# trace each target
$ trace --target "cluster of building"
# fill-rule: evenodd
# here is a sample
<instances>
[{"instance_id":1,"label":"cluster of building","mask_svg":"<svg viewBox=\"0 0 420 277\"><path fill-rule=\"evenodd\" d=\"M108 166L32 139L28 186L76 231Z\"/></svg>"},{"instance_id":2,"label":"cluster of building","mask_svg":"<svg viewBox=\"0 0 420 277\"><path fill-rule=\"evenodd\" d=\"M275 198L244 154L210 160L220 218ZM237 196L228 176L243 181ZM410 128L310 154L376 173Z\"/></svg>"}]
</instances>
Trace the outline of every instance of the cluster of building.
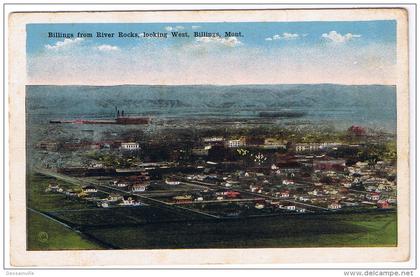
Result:
<instances>
[{"instance_id":1,"label":"cluster of building","mask_svg":"<svg viewBox=\"0 0 420 277\"><path fill-rule=\"evenodd\" d=\"M76 198L81 199L87 201L93 202L99 207L106 208L114 206L136 206L145 205L134 195L129 195L121 193L105 192L99 191L97 187L93 185L87 185L80 188L66 188L59 185L55 183L50 183L45 190L45 192L50 193L59 193L63 194L68 197Z\"/></svg>"},{"instance_id":2,"label":"cluster of building","mask_svg":"<svg viewBox=\"0 0 420 277\"><path fill-rule=\"evenodd\" d=\"M250 147L260 147L268 149L276 149L281 148L286 149L287 142L283 140L275 138L264 138L249 136L241 136L237 138L213 137L206 137L202 139L202 144L204 147L204 149L209 149L214 146L223 146L227 148Z\"/></svg>"},{"instance_id":3,"label":"cluster of building","mask_svg":"<svg viewBox=\"0 0 420 277\"><path fill-rule=\"evenodd\" d=\"M150 178L146 170L142 172L138 173L135 175L131 175L124 177L120 177L110 181L110 185L126 191L137 192L144 192L150 185Z\"/></svg>"},{"instance_id":4,"label":"cluster of building","mask_svg":"<svg viewBox=\"0 0 420 277\"><path fill-rule=\"evenodd\" d=\"M288 149L292 151L298 152L302 152L324 150L340 146L343 143L337 142L307 143L290 143L285 140L272 137L264 138L260 137L248 136L243 136L236 138L214 137L206 137L202 139L201 148L196 148L196 151L203 150L201 149L208 150L215 146L223 146L227 148L254 147L265 149Z\"/></svg>"},{"instance_id":5,"label":"cluster of building","mask_svg":"<svg viewBox=\"0 0 420 277\"><path fill-rule=\"evenodd\" d=\"M304 158L294 154L287 162L272 164L270 169L254 171L250 169L245 171L241 170L227 175L200 176L200 180L210 183L217 184L233 190L240 190L262 195L275 199L290 200L332 210L336 210L346 207L368 207L389 208L396 204L396 196L395 167L391 164L380 161L375 165L371 166L364 162L358 162L352 166L346 166L346 161L342 159L336 159L325 157L319 159L309 155Z\"/></svg>"},{"instance_id":6,"label":"cluster of building","mask_svg":"<svg viewBox=\"0 0 420 277\"><path fill-rule=\"evenodd\" d=\"M367 209L374 208L387 209L397 206L396 166L391 162L379 161L371 162L353 160L340 153L356 152L365 146L356 144L346 144L341 142L303 143L295 143L274 137L240 136L236 137L210 136L201 138L190 145L188 150L174 147L171 151L178 152L178 156L169 155L165 161L138 162L131 168L106 168L99 162L94 164L86 176L91 176L97 172L108 176L110 180L107 185L113 189L114 193L107 193L105 197L92 186L83 187L80 191L66 190L56 185L49 185L46 191L62 193L96 201L101 208L115 205L134 206L142 204L136 198L136 193L143 193L151 187L151 171L154 179L166 185L167 194L162 201L172 205L187 205L197 203L248 203L257 210L277 210L302 213L321 211L332 211L350 209ZM139 142L115 140L111 142L89 143L79 141L66 143L59 145L52 142L43 142L38 145L41 149L47 150L78 147L90 149L117 149L123 151L137 151L141 148ZM353 125L349 130L357 136L365 135L365 130ZM179 192L174 188L181 184L190 184L192 189ZM184 160L180 158L181 153L190 153L198 157ZM82 175L81 168L59 173ZM197 185L202 187L201 191L197 191ZM244 206L238 205L239 209Z\"/></svg>"}]
</instances>

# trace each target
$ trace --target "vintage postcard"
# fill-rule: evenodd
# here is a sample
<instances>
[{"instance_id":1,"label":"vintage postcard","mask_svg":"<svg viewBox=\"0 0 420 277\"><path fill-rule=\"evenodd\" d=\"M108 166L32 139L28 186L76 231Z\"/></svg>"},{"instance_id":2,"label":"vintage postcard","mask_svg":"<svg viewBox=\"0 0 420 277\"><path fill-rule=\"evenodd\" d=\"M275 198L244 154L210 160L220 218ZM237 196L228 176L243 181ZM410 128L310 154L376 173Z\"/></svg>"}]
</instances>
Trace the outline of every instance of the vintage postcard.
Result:
<instances>
[{"instance_id":1,"label":"vintage postcard","mask_svg":"<svg viewBox=\"0 0 420 277\"><path fill-rule=\"evenodd\" d=\"M409 260L409 110L407 14L404 9L365 9L303 10L269 10L16 13L9 15L9 86L11 263L16 266L187 265L294 263L309 262L393 262Z\"/></svg>"}]
</instances>

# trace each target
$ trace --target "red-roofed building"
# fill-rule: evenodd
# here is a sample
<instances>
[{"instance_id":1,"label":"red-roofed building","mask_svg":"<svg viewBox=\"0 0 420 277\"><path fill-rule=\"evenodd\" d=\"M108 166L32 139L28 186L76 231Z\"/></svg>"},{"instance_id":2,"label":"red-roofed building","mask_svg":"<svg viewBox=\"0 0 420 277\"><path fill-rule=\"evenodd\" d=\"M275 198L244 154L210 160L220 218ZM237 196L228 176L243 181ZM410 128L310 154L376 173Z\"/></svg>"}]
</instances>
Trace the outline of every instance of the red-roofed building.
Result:
<instances>
[{"instance_id":1,"label":"red-roofed building","mask_svg":"<svg viewBox=\"0 0 420 277\"><path fill-rule=\"evenodd\" d=\"M382 209L386 209L390 208L390 205L388 201L386 200L379 200L377 203L377 207Z\"/></svg>"},{"instance_id":2,"label":"red-roofed building","mask_svg":"<svg viewBox=\"0 0 420 277\"><path fill-rule=\"evenodd\" d=\"M353 135L360 136L366 135L366 131L363 127L355 125L352 125L348 130L349 133Z\"/></svg>"}]
</instances>

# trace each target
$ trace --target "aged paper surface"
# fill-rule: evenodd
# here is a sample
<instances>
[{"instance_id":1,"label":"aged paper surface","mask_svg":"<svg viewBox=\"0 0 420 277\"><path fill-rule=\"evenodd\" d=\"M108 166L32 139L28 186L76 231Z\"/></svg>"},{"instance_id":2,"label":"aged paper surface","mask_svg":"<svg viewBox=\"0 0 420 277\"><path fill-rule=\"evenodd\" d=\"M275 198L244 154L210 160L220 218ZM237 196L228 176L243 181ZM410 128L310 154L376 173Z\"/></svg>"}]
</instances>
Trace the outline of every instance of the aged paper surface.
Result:
<instances>
[{"instance_id":1,"label":"aged paper surface","mask_svg":"<svg viewBox=\"0 0 420 277\"><path fill-rule=\"evenodd\" d=\"M373 262L404 261L409 258L409 143L407 17L404 9L359 9L307 10L285 10L128 12L14 13L9 16L9 165L11 261L14 266L77 266L261 264L316 262Z\"/></svg>"}]
</instances>

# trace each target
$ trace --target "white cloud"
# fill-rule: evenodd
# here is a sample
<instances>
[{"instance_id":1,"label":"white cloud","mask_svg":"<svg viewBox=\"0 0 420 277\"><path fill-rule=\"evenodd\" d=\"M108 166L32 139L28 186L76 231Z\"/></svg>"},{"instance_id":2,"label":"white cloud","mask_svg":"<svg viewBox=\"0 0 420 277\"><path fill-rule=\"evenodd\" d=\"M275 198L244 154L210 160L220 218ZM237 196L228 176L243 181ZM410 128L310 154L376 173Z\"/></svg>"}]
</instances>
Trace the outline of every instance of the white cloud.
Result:
<instances>
[{"instance_id":1,"label":"white cloud","mask_svg":"<svg viewBox=\"0 0 420 277\"><path fill-rule=\"evenodd\" d=\"M165 29L167 31L179 31L185 29L183 26L178 26L172 27L174 26L166 26Z\"/></svg>"},{"instance_id":2,"label":"white cloud","mask_svg":"<svg viewBox=\"0 0 420 277\"><path fill-rule=\"evenodd\" d=\"M321 37L326 40L331 42L338 43L344 43L351 40L355 38L360 38L361 36L361 35L349 33L343 35L333 30L334 31L330 31L327 35L327 33L323 33Z\"/></svg>"},{"instance_id":3,"label":"white cloud","mask_svg":"<svg viewBox=\"0 0 420 277\"><path fill-rule=\"evenodd\" d=\"M98 50L100 51L107 52L119 51L120 49L119 47L105 44L103 45L101 45L94 48Z\"/></svg>"},{"instance_id":4,"label":"white cloud","mask_svg":"<svg viewBox=\"0 0 420 277\"><path fill-rule=\"evenodd\" d=\"M291 33L285 32L284 33L280 35L278 34L276 34L271 37L266 38L265 40L269 41L276 40L295 40L300 38L300 35L295 33ZM307 34L303 35L306 36Z\"/></svg>"},{"instance_id":5,"label":"white cloud","mask_svg":"<svg viewBox=\"0 0 420 277\"><path fill-rule=\"evenodd\" d=\"M223 38L219 37L198 37L200 38L196 38L196 41L200 43L214 43L219 44L230 47L235 47L242 44L242 43L238 38L234 37Z\"/></svg>"},{"instance_id":6,"label":"white cloud","mask_svg":"<svg viewBox=\"0 0 420 277\"><path fill-rule=\"evenodd\" d=\"M289 40L298 39L299 37L299 35L298 34L288 33L283 33L283 36L279 39Z\"/></svg>"},{"instance_id":7,"label":"white cloud","mask_svg":"<svg viewBox=\"0 0 420 277\"><path fill-rule=\"evenodd\" d=\"M120 84L245 84L312 83L377 84L391 84L395 83L396 69L395 44L364 44L356 47L337 47L332 51L325 51L325 46L319 43L315 46L304 44L299 46L282 48L272 47L262 52L260 48L252 47L244 47L246 42L235 48L230 48L217 41L213 41L208 43L198 42L194 39L194 49L173 45L169 47L153 47L142 43L135 47L125 47L118 51L111 54L98 56L98 51L90 47L85 47L84 51L76 51L71 55L63 55L59 52L44 52L28 54L28 81L33 84L107 84L111 85ZM218 47L236 51L234 56L231 51L210 51ZM141 55L142 59L132 59ZM358 60L358 64L352 63Z\"/></svg>"},{"instance_id":8,"label":"white cloud","mask_svg":"<svg viewBox=\"0 0 420 277\"><path fill-rule=\"evenodd\" d=\"M194 25L190 27L193 29L198 29L202 27L200 26Z\"/></svg>"},{"instance_id":9,"label":"white cloud","mask_svg":"<svg viewBox=\"0 0 420 277\"><path fill-rule=\"evenodd\" d=\"M49 50L58 50L72 47L73 46L79 45L83 40L83 38L67 39L67 38L63 40L65 41L59 41L52 45L49 44L45 45L45 48Z\"/></svg>"}]
</instances>

